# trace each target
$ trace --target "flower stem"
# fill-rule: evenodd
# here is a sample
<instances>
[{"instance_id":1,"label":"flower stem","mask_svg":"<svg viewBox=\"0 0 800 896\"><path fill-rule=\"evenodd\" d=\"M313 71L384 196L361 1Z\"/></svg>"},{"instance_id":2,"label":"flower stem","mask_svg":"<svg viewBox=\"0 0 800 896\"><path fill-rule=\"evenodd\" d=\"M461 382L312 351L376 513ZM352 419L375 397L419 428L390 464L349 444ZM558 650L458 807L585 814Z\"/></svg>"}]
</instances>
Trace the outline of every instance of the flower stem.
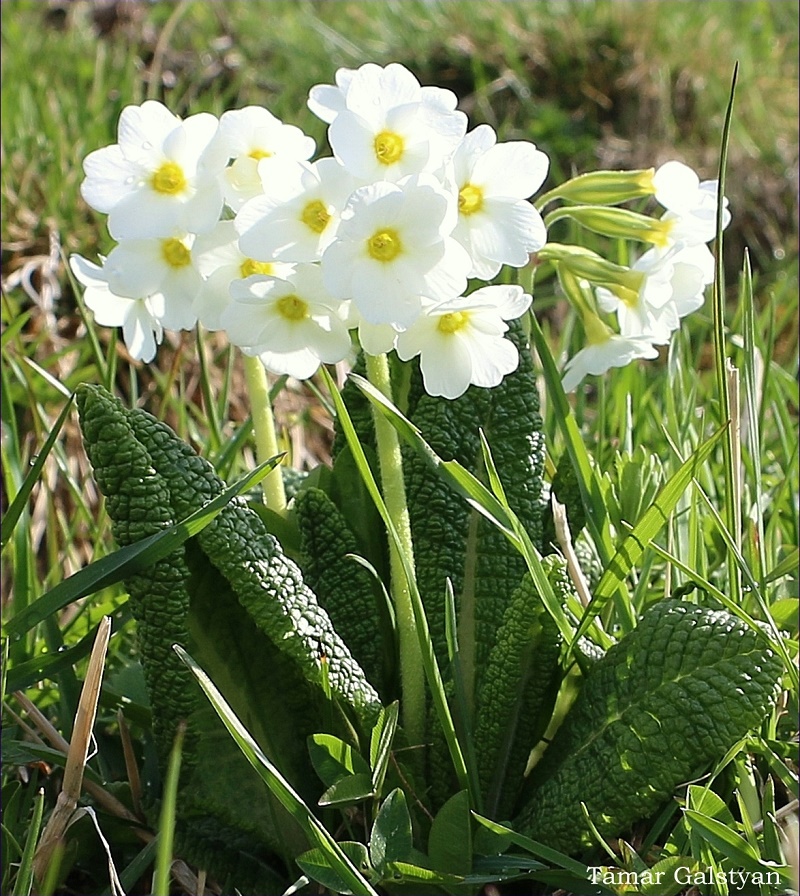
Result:
<instances>
[{"instance_id":1,"label":"flower stem","mask_svg":"<svg viewBox=\"0 0 800 896\"><path fill-rule=\"evenodd\" d=\"M398 629L401 681L403 700L403 723L411 744L423 743L425 727L425 675L422 654L415 622L410 591L400 555L394 544L390 544L391 593L394 602ZM389 515L397 530L402 551L413 570L414 562L410 523L406 499L400 447L396 431L380 412L373 410L383 496ZM392 401L392 392L388 359L385 354L374 356L366 354L368 380Z\"/></svg>"},{"instance_id":2,"label":"flower stem","mask_svg":"<svg viewBox=\"0 0 800 896\"><path fill-rule=\"evenodd\" d=\"M245 376L250 399L251 411L256 442L257 461L262 463L280 453L270 398L266 370L258 357L243 355ZM278 465L263 479L264 502L271 509L281 513L286 507L286 499L280 465Z\"/></svg>"}]
</instances>

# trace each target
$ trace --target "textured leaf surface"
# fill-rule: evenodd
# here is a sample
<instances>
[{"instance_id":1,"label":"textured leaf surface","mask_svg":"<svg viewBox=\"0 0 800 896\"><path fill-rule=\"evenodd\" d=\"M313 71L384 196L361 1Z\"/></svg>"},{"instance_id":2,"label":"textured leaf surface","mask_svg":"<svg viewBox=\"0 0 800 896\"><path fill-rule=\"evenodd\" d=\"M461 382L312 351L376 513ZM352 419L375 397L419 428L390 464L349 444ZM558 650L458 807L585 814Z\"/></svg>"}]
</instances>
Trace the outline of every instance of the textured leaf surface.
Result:
<instances>
[{"instance_id":1,"label":"textured leaf surface","mask_svg":"<svg viewBox=\"0 0 800 896\"><path fill-rule=\"evenodd\" d=\"M762 720L774 697L783 665L764 637L729 614L675 601L663 601L647 612L635 630L608 651L591 670L577 700L534 773L538 785L514 826L534 839L565 852L575 852L590 841L580 802L585 802L591 818L603 837L617 836L638 819L648 816L670 797L676 787L699 772Z\"/></svg>"},{"instance_id":2,"label":"textured leaf surface","mask_svg":"<svg viewBox=\"0 0 800 896\"><path fill-rule=\"evenodd\" d=\"M478 746L479 777L488 812L499 817L506 817L521 786L528 755L547 727L560 680L558 660L561 642L556 624L546 610L530 577L525 575L505 613L486 666L477 700L475 739ZM551 554L542 561L555 592L564 602L571 590L563 559Z\"/></svg>"},{"instance_id":3,"label":"textured leaf surface","mask_svg":"<svg viewBox=\"0 0 800 896\"><path fill-rule=\"evenodd\" d=\"M526 569L524 559L495 526L475 514L414 452L406 453L407 493L414 542L417 574L439 663L446 663L445 616L444 598L446 578L451 579L460 614L467 601L474 624L475 668L480 670L485 662L504 611ZM520 350L519 368L494 389L469 388L462 397L453 401L422 395L409 415L434 450L445 460L455 459L473 473L482 474L481 428L492 449L494 460L512 506L536 545L541 539L541 499L544 447L536 384L530 352L519 322L514 322L508 333Z\"/></svg>"},{"instance_id":4,"label":"textured leaf surface","mask_svg":"<svg viewBox=\"0 0 800 896\"><path fill-rule=\"evenodd\" d=\"M377 584L367 569L348 556L358 554L358 544L346 521L333 502L323 490L311 487L300 492L295 501L295 509L301 534L303 558L302 563L305 579L329 615L337 631L343 638L370 681L377 686L382 682L384 650L381 637L382 629L378 606Z\"/></svg>"},{"instance_id":5,"label":"textured leaf surface","mask_svg":"<svg viewBox=\"0 0 800 896\"><path fill-rule=\"evenodd\" d=\"M172 644L188 645L229 696L234 709L291 778L311 780L304 751L297 751L297 744L313 731L313 710L323 697L321 655L326 655L331 694L370 723L379 709L377 696L294 565L284 554L259 517L237 497L202 532L166 558L127 581L153 713L153 725L163 765L179 719L192 719L184 760L182 818L185 835L204 856L253 854L264 840L291 839L292 833L266 802L243 819L237 802L252 770L233 760L213 741L220 729L201 721L207 714L191 675L172 650ZM141 410L127 410L100 386L80 386L78 403L86 448L113 522L115 539L127 546L184 519L225 490L211 466L163 424ZM192 737L192 731L209 741L202 745ZM210 766L201 762L206 756L214 759Z\"/></svg>"}]
</instances>

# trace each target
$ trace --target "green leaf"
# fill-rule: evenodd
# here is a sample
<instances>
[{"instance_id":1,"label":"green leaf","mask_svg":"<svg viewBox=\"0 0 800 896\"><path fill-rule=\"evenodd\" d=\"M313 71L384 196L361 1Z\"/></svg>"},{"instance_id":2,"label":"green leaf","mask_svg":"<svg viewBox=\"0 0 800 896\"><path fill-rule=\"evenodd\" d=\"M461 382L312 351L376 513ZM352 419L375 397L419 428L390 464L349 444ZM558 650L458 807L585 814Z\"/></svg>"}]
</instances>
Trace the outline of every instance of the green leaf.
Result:
<instances>
[{"instance_id":1,"label":"green leaf","mask_svg":"<svg viewBox=\"0 0 800 896\"><path fill-rule=\"evenodd\" d=\"M434 870L464 875L472 871L472 838L469 796L466 791L461 791L449 799L442 807L433 820L428 840L428 855Z\"/></svg>"},{"instance_id":2,"label":"green leaf","mask_svg":"<svg viewBox=\"0 0 800 896\"><path fill-rule=\"evenodd\" d=\"M391 755L391 750L397 728L399 716L399 703L397 701L382 709L378 719L371 733L370 744L370 763L372 770L372 781L374 792L380 795Z\"/></svg>"},{"instance_id":3,"label":"green leaf","mask_svg":"<svg viewBox=\"0 0 800 896\"><path fill-rule=\"evenodd\" d=\"M372 864L382 875L386 872L388 863L408 860L413 846L411 820L403 791L397 788L391 792L382 805L373 824L369 846L369 851Z\"/></svg>"},{"instance_id":4,"label":"green leaf","mask_svg":"<svg viewBox=\"0 0 800 896\"><path fill-rule=\"evenodd\" d=\"M198 534L236 497L256 485L275 467L280 458L273 458L263 463L185 519L133 544L125 546L95 562L57 585L6 623L6 635L12 638L17 637L59 611L72 602L148 569L172 553L189 539Z\"/></svg>"},{"instance_id":5,"label":"green leaf","mask_svg":"<svg viewBox=\"0 0 800 896\"><path fill-rule=\"evenodd\" d=\"M33 487L38 480L47 458L57 439L63 425L71 409L74 398L74 393L69 398L52 428L41 450L36 456L29 471L0 523L0 547L5 547L26 505Z\"/></svg>"},{"instance_id":6,"label":"green leaf","mask_svg":"<svg viewBox=\"0 0 800 896\"><path fill-rule=\"evenodd\" d=\"M71 647L61 649L53 653L39 654L26 661L16 664L7 670L6 691L11 692L27 689L45 678L53 679L63 670L74 667L77 662L90 654L98 630L96 626L92 631ZM117 612L112 617L112 635L129 622L130 616L123 608L127 606L127 601L117 605Z\"/></svg>"},{"instance_id":7,"label":"green leaf","mask_svg":"<svg viewBox=\"0 0 800 896\"><path fill-rule=\"evenodd\" d=\"M591 623L605 607L620 585L638 562L647 546L655 537L668 520L678 501L709 456L727 428L722 426L690 456L664 485L655 501L620 546L605 570L575 634L571 646L571 650L586 633Z\"/></svg>"},{"instance_id":8,"label":"green leaf","mask_svg":"<svg viewBox=\"0 0 800 896\"><path fill-rule=\"evenodd\" d=\"M462 786L469 786L468 775L463 755L455 730L441 674L433 648L424 607L417 585L414 571L403 548L395 525L389 513L367 460L337 386L323 366L321 373L334 401L338 420L346 436L348 445L353 453L362 476L391 540L397 548L407 583L426 677L437 716L449 750L458 779Z\"/></svg>"},{"instance_id":9,"label":"green leaf","mask_svg":"<svg viewBox=\"0 0 800 896\"><path fill-rule=\"evenodd\" d=\"M170 757L164 788L159 820L159 839L153 884L153 896L169 896L170 891L171 877L179 779L185 730L185 724L178 727L176 737Z\"/></svg>"},{"instance_id":10,"label":"green leaf","mask_svg":"<svg viewBox=\"0 0 800 896\"><path fill-rule=\"evenodd\" d=\"M770 872L779 874L785 884L791 887L792 879L788 866L775 864L762 860L756 851L744 838L721 821L692 809L685 809L684 813L690 827L698 833L700 837L721 853L736 867L754 873L766 874Z\"/></svg>"},{"instance_id":11,"label":"green leaf","mask_svg":"<svg viewBox=\"0 0 800 896\"><path fill-rule=\"evenodd\" d=\"M394 426L400 436L424 458L472 507L485 516L508 535L512 535L512 527L503 507L488 488L461 464L454 460L444 461L425 440L419 430L376 388L368 381L358 375L350 375L353 381L387 420Z\"/></svg>"},{"instance_id":12,"label":"green leaf","mask_svg":"<svg viewBox=\"0 0 800 896\"><path fill-rule=\"evenodd\" d=\"M344 778L356 774L370 775L370 766L356 750L336 736L327 734L314 734L309 737L308 742L309 753L315 770L324 784L329 787Z\"/></svg>"},{"instance_id":13,"label":"green leaf","mask_svg":"<svg viewBox=\"0 0 800 896\"><path fill-rule=\"evenodd\" d=\"M34 798L33 815L28 830L19 868L13 891L13 896L30 896L33 884L33 868L34 856L39 839L42 824L44 805L44 790L40 789Z\"/></svg>"},{"instance_id":14,"label":"green leaf","mask_svg":"<svg viewBox=\"0 0 800 896\"><path fill-rule=\"evenodd\" d=\"M473 811L472 815L477 821L491 832L499 836L549 864L554 865L567 871L579 878L589 880L588 868L569 856L497 822L484 817ZM603 892L612 893L609 889Z\"/></svg>"},{"instance_id":15,"label":"green leaf","mask_svg":"<svg viewBox=\"0 0 800 896\"><path fill-rule=\"evenodd\" d=\"M393 882L402 883L423 884L453 886L463 882L463 876L454 875L431 870L408 862L396 861L391 861L386 864L385 877Z\"/></svg>"},{"instance_id":16,"label":"green leaf","mask_svg":"<svg viewBox=\"0 0 800 896\"><path fill-rule=\"evenodd\" d=\"M727 613L680 602L662 601L648 610L637 627L591 667L579 695L533 774L531 801L515 821L519 829L541 841L570 853L591 844L581 806L584 801L593 822L603 839L617 837L636 821L649 816L669 800L676 786L692 778L763 721L775 699L783 670L780 657L772 650L766 637Z\"/></svg>"},{"instance_id":17,"label":"green leaf","mask_svg":"<svg viewBox=\"0 0 800 896\"><path fill-rule=\"evenodd\" d=\"M354 892L348 883L332 864L330 854L321 848L314 848L302 854L296 859L297 863L307 876L319 883L334 893L341 894L350 894ZM359 871L366 876L371 876L374 872L370 865L367 848L361 843L350 841L346 841L339 844L343 852L352 862Z\"/></svg>"},{"instance_id":18,"label":"green leaf","mask_svg":"<svg viewBox=\"0 0 800 896\"><path fill-rule=\"evenodd\" d=\"M649 870L649 881L647 882L640 877L641 896L678 896L684 885L679 881L677 871L681 868L681 874L685 874L684 868L690 872L700 870L696 860L683 856L670 856L655 863Z\"/></svg>"},{"instance_id":19,"label":"green leaf","mask_svg":"<svg viewBox=\"0 0 800 896\"><path fill-rule=\"evenodd\" d=\"M328 788L319 799L318 804L322 807L352 805L374 796L375 794L370 773L366 772L348 776L339 780Z\"/></svg>"},{"instance_id":20,"label":"green leaf","mask_svg":"<svg viewBox=\"0 0 800 896\"><path fill-rule=\"evenodd\" d=\"M309 840L330 857L330 866L341 878L354 896L379 896L321 823L317 819L285 778L266 756L244 727L206 674L179 645L175 645L174 650L195 676L210 702L241 751L274 795L304 831Z\"/></svg>"}]
</instances>

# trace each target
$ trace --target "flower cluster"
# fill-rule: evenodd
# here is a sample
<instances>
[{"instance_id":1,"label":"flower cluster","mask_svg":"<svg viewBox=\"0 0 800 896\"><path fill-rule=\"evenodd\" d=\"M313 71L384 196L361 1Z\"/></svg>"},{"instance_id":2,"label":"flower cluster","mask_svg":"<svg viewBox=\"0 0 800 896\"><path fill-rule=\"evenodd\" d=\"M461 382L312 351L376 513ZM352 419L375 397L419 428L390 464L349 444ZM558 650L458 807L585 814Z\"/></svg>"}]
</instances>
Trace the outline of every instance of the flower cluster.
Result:
<instances>
[{"instance_id":1,"label":"flower cluster","mask_svg":"<svg viewBox=\"0 0 800 896\"><path fill-rule=\"evenodd\" d=\"M338 70L335 85L319 85L311 89L308 107L327 123L333 157L310 161L316 148L312 139L257 106L226 112L218 119L204 112L181 120L153 100L122 110L117 143L89 154L84 163L83 197L91 207L108 215L109 234L118 242L100 266L73 255L72 272L86 288L85 301L101 324L121 326L129 350L136 359L152 360L165 329L189 329L198 322L210 329L224 329L230 341L274 372L307 378L323 363L334 363L350 355L355 332L364 351L376 354L394 349L406 360L419 355L427 392L455 399L471 385L493 386L518 365L517 349L505 336L508 321L526 312L531 300L521 287L485 285L466 295L469 279L491 280L504 264L520 267L547 241L543 219L527 199L540 188L548 172L547 156L527 142L498 143L495 132L484 124L470 132L452 91L424 86L404 66L366 64L357 70Z\"/></svg>"},{"instance_id":2,"label":"flower cluster","mask_svg":"<svg viewBox=\"0 0 800 896\"><path fill-rule=\"evenodd\" d=\"M562 380L565 391L573 391L587 374L603 374L611 367L623 367L635 359L652 359L658 355L656 346L667 344L683 317L703 306L705 289L714 279L714 257L706 244L715 237L718 181L701 181L693 170L678 161L669 161L656 170L616 173L604 172L579 177L554 194L579 203L547 216L549 221L566 217L589 229L608 236L640 241L651 246L629 267L612 264L589 250L551 244L540 255L555 262L562 288L581 316L588 344L566 363ZM652 195L664 210L658 219L610 205L640 195ZM615 315L619 333L614 331L599 317L598 310ZM727 200L723 200L722 227L730 222ZM583 198L592 198L596 205L580 205Z\"/></svg>"},{"instance_id":3,"label":"flower cluster","mask_svg":"<svg viewBox=\"0 0 800 896\"><path fill-rule=\"evenodd\" d=\"M471 385L494 386L518 366L517 350L506 335L508 323L528 311L532 299L518 286L487 285L505 265L523 267L534 253L554 264L565 292L582 318L588 343L565 367L564 388L572 390L585 375L656 355L684 316L701 305L714 265L706 243L715 236L716 182L703 182L685 165L671 161L656 171L600 172L575 177L540 200L564 199L566 204L544 218L529 200L547 178L548 157L528 141L499 142L492 128L483 124L471 131L452 91L421 84L404 66L366 64L355 70L339 69L334 84L313 86L307 104L326 123L333 156L311 161L316 148L312 139L259 106L180 119L155 100L122 110L116 144L92 152L84 161L83 197L91 207L108 215L108 229L117 243L100 265L74 255L70 265L99 324L122 327L126 345L135 359L152 360L165 331L203 327L225 331L230 341L274 372L306 379L321 365L350 357L355 342L370 355L395 350L404 361L418 356L427 392L455 399ZM547 242L547 227L564 216L593 231L652 245L630 268L612 264L586 249ZM654 196L666 211L657 219L616 206L630 198ZM616 316L618 333L600 318L600 312Z\"/></svg>"}]
</instances>

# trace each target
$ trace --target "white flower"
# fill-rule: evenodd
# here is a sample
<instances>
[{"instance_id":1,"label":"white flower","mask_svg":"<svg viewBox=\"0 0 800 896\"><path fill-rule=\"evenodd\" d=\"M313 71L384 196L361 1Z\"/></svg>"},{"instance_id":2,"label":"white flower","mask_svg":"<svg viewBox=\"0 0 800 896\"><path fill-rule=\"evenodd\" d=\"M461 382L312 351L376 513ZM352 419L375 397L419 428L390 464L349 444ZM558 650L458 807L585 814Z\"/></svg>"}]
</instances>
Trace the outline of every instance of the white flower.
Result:
<instances>
[{"instance_id":1,"label":"white flower","mask_svg":"<svg viewBox=\"0 0 800 896\"><path fill-rule=\"evenodd\" d=\"M257 274L286 278L294 269L293 265L279 262L258 261L244 254L241 250L233 221L221 221L213 231L198 236L192 248L197 268L204 280L201 290L194 303L194 309L200 322L209 330L222 330L220 315L230 302L230 286L232 282Z\"/></svg>"},{"instance_id":2,"label":"white flower","mask_svg":"<svg viewBox=\"0 0 800 896\"><path fill-rule=\"evenodd\" d=\"M149 297L123 297L111 291L103 268L78 255L71 255L70 266L77 280L85 287L84 301L94 315L96 322L103 326L122 327L124 341L132 357L147 362L152 360L163 337L163 327Z\"/></svg>"},{"instance_id":3,"label":"white flower","mask_svg":"<svg viewBox=\"0 0 800 896\"><path fill-rule=\"evenodd\" d=\"M637 295L621 290L616 293L606 288L597 288L598 303L604 311L616 313L622 336L642 337L657 345L667 344L673 331L677 329L681 318L702 306L706 286L713 280L714 260L707 246L700 244L686 247L678 245L665 250L655 246L643 254L633 265L631 271L640 274L643 278Z\"/></svg>"},{"instance_id":4,"label":"white flower","mask_svg":"<svg viewBox=\"0 0 800 896\"><path fill-rule=\"evenodd\" d=\"M147 101L140 106L127 106L121 113L118 128L118 143L96 150L87 156L83 164L86 177L81 186L82 197L95 210L109 215L108 226L111 234L116 240L165 236L177 230L199 232L213 228L221 212L223 200L219 177L228 159L216 138L218 120L208 112L194 115L182 121L159 102Z\"/></svg>"},{"instance_id":5,"label":"white flower","mask_svg":"<svg viewBox=\"0 0 800 896\"><path fill-rule=\"evenodd\" d=\"M488 280L497 274L502 264L520 267L528 262L530 254L545 245L547 234L541 215L526 199L540 188L548 172L549 158L532 144L521 141L497 144L495 131L488 125L480 125L464 137L453 157L453 169L458 197L459 219L453 235L469 252L474 263L469 276Z\"/></svg>"},{"instance_id":6,"label":"white flower","mask_svg":"<svg viewBox=\"0 0 800 896\"><path fill-rule=\"evenodd\" d=\"M671 283L673 292L671 301L675 305L679 319L702 307L705 299L705 288L713 282L715 266L714 256L706 245L700 244L693 246L685 247L675 254L672 260L674 271Z\"/></svg>"},{"instance_id":7,"label":"white flower","mask_svg":"<svg viewBox=\"0 0 800 896\"><path fill-rule=\"evenodd\" d=\"M459 294L466 288L470 259L465 250L449 236L455 221L455 205L453 199L434 181L412 178L400 185L382 182L360 188L352 195L343 214L337 237L323 255L322 266L326 286L333 295L342 299L352 299L364 319L374 324L392 324L400 329L409 326L420 312L422 296L440 302Z\"/></svg>"},{"instance_id":8,"label":"white flower","mask_svg":"<svg viewBox=\"0 0 800 896\"><path fill-rule=\"evenodd\" d=\"M700 181L698 176L691 168L677 161L670 161L661 166L652 177L655 198L666 210L660 221L659 233L661 238L657 245L664 247L678 243L689 246L707 243L715 237L716 229L718 180ZM722 227L727 228L731 218L727 198L723 198Z\"/></svg>"},{"instance_id":9,"label":"white flower","mask_svg":"<svg viewBox=\"0 0 800 896\"><path fill-rule=\"evenodd\" d=\"M283 123L265 108L256 106L248 106L241 109L227 111L221 116L219 124L219 138L233 162L224 172L223 186L226 202L234 211L238 211L246 201L262 192L262 184L258 168L259 160L266 158L285 159L295 161L306 161L313 155L315 148L314 140L297 127Z\"/></svg>"},{"instance_id":10,"label":"white flower","mask_svg":"<svg viewBox=\"0 0 800 896\"><path fill-rule=\"evenodd\" d=\"M231 342L241 347L247 354L259 356L266 367L276 373L286 374L302 379L310 377L321 363L335 363L346 357L351 349L350 337L343 319L340 304L330 297L324 288L318 265L300 265L285 279L257 275L231 284L231 304L221 313L221 321Z\"/></svg>"},{"instance_id":11,"label":"white flower","mask_svg":"<svg viewBox=\"0 0 800 896\"><path fill-rule=\"evenodd\" d=\"M487 388L497 386L506 375L517 369L519 358L517 347L503 335L509 330L505 321L517 318L530 308L531 297L524 293L522 287L493 285L481 288L468 296L462 296L434 306L426 307L422 315L406 330L397 335L397 353L403 361L419 355L425 389L428 394L453 399L463 394L470 384Z\"/></svg>"},{"instance_id":12,"label":"white flower","mask_svg":"<svg viewBox=\"0 0 800 896\"><path fill-rule=\"evenodd\" d=\"M567 362L563 370L562 385L566 392L573 392L586 375L602 375L613 367L622 367L636 359L655 359L659 353L646 338L625 336L614 334L597 319L597 323L603 328L604 333L591 333L589 339L594 339Z\"/></svg>"},{"instance_id":13,"label":"white flower","mask_svg":"<svg viewBox=\"0 0 800 896\"><path fill-rule=\"evenodd\" d=\"M275 259L290 262L316 262L336 235L341 213L355 186L352 177L335 159L327 158L311 164L267 159L261 162L259 168L263 178L264 195L253 198L242 207L235 219L242 250L253 258L268 260Z\"/></svg>"},{"instance_id":14,"label":"white flower","mask_svg":"<svg viewBox=\"0 0 800 896\"><path fill-rule=\"evenodd\" d=\"M438 89L422 88L414 75L402 65L393 63L383 68L369 62L341 78L337 72L338 88L322 86L311 89L310 107L330 122L329 141L335 155L353 175L365 181L385 180L396 181L408 175L438 168L453 151L466 131L466 115L455 110L455 97L451 92Z\"/></svg>"},{"instance_id":15,"label":"white flower","mask_svg":"<svg viewBox=\"0 0 800 896\"><path fill-rule=\"evenodd\" d=\"M164 238L125 240L113 248L105 262L105 271L110 288L119 295L134 296L160 296L157 314L163 326L171 330L191 329L198 319L193 305L204 284L192 253L193 235L185 233L176 233Z\"/></svg>"}]
</instances>

